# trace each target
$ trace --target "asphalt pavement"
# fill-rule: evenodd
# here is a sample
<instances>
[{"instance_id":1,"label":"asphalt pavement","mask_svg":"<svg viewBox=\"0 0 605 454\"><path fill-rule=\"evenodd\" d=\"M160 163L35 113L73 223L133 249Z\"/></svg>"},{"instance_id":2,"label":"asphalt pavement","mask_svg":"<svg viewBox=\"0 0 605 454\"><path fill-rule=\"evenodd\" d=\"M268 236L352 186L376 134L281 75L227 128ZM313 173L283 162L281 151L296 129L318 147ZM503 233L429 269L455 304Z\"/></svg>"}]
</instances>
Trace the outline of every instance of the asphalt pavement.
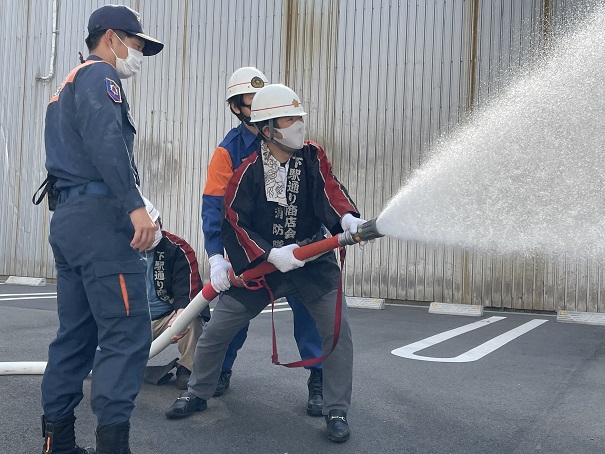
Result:
<instances>
[{"instance_id":1,"label":"asphalt pavement","mask_svg":"<svg viewBox=\"0 0 605 454\"><path fill-rule=\"evenodd\" d=\"M350 440L340 446L325 439L325 421L305 415L308 371L271 365L271 313L263 313L252 321L247 341L236 360L230 388L224 396L209 401L208 409L184 420L167 420L163 414L179 394L172 382L162 386L143 384L131 422L131 446L134 454L147 453L329 453L516 454L535 453L588 454L605 452L605 327L558 323L553 314L541 314L486 311L481 318L429 314L426 306L387 305L385 310L349 308L355 351L353 402L348 416L352 434ZM0 361L46 361L48 343L53 339L57 326L55 286L29 287L0 284ZM40 453L41 443L40 375L0 376L0 454ZM285 305L274 315L281 362L299 359L292 335L292 315ZM80 445L93 445L96 421L88 402L91 379L85 380L84 399L77 409L77 438ZM173 344L149 363L160 365L179 355Z\"/></svg>"}]
</instances>

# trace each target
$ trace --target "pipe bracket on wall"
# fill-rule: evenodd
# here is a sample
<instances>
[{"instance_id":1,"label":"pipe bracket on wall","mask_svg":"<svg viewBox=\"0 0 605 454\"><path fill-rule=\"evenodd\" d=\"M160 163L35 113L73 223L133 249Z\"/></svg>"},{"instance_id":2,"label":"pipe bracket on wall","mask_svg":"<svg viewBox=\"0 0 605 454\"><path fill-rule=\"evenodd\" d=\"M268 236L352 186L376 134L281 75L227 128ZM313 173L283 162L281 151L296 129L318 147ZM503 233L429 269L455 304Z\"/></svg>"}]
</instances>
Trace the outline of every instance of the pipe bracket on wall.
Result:
<instances>
[{"instance_id":1,"label":"pipe bracket on wall","mask_svg":"<svg viewBox=\"0 0 605 454\"><path fill-rule=\"evenodd\" d=\"M57 17L58 4L58 0L53 0L53 14L52 19L53 27L51 43L51 48L50 67L49 72L47 76L37 76L36 79L44 83L51 81L54 75L54 70L56 51L56 44L58 32L57 25L58 20Z\"/></svg>"}]
</instances>

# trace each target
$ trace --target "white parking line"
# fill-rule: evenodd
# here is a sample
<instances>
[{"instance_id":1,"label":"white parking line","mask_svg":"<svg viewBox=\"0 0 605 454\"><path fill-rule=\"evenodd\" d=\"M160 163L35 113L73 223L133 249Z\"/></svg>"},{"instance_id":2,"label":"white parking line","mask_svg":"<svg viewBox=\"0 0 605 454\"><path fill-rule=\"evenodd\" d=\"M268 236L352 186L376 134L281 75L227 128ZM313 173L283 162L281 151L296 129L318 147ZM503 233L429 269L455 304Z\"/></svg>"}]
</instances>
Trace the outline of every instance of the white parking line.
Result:
<instances>
[{"instance_id":1,"label":"white parking line","mask_svg":"<svg viewBox=\"0 0 605 454\"><path fill-rule=\"evenodd\" d=\"M429 337L417 342L395 349L390 353L405 358L433 362L455 363L470 362L480 359L518 337L548 321L538 319L532 320L518 327L508 331L470 350L455 357L447 358L416 355L416 352L438 344L465 333L488 325L507 318L495 316L454 329Z\"/></svg>"},{"instance_id":2,"label":"white parking line","mask_svg":"<svg viewBox=\"0 0 605 454\"><path fill-rule=\"evenodd\" d=\"M0 301L14 301L23 300L46 299L56 299L56 293L38 293L36 294L8 294L0 295ZM287 302L277 302L273 305L275 306L274 312L292 311ZM261 311L262 314L271 312L271 308ZM287 306L289 307L284 308L280 308L279 306ZM213 313L213 308L209 310Z\"/></svg>"}]
</instances>

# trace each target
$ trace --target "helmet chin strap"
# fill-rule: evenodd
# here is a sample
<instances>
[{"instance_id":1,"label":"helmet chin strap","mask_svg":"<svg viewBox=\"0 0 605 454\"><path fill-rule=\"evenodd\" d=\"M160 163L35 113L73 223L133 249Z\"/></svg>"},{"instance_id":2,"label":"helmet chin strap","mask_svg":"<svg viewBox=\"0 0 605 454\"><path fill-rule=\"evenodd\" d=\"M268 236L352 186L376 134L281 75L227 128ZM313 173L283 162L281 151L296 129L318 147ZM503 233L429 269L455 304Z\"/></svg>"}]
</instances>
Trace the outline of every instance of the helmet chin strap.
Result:
<instances>
[{"instance_id":1,"label":"helmet chin strap","mask_svg":"<svg viewBox=\"0 0 605 454\"><path fill-rule=\"evenodd\" d=\"M266 140L276 145L279 149L285 153L292 155L294 154L296 150L291 149L288 147L286 147L282 144L275 140L275 135L274 120L270 118L268 126L270 131L270 133L269 137L264 136L261 132L261 136Z\"/></svg>"},{"instance_id":2,"label":"helmet chin strap","mask_svg":"<svg viewBox=\"0 0 605 454\"><path fill-rule=\"evenodd\" d=\"M230 109L233 114L241 121L250 126L252 126L251 119L251 117L245 115L241 112L241 108L239 113L235 112L232 106L230 104ZM244 107L248 107L250 106L246 106Z\"/></svg>"}]
</instances>

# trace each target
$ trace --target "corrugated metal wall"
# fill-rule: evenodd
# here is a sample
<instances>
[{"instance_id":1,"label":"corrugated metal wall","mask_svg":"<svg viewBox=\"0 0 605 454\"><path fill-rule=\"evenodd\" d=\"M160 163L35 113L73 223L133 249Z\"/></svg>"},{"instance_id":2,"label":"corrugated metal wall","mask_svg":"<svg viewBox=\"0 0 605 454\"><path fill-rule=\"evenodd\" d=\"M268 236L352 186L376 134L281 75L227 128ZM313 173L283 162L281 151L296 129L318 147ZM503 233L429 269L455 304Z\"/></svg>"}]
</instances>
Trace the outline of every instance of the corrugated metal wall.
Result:
<instances>
[{"instance_id":1,"label":"corrugated metal wall","mask_svg":"<svg viewBox=\"0 0 605 454\"><path fill-rule=\"evenodd\" d=\"M264 0L254 1L140 0L123 2L141 12L147 32L164 40L167 48L157 57L147 59L142 74L125 85L138 127L136 154L145 193L160 209L167 228L188 239L200 253L202 268L208 275L203 253L199 211L207 164L216 145L235 122L224 101L225 85L230 74L240 66L253 65L262 69L273 82L287 83L299 93L308 112L309 136L324 146L340 179L349 188L365 218L375 217L414 169L419 166L428 147L438 136L466 118L473 106L485 101L507 73L525 64L572 16L586 14L592 2L580 0L401 0ZM0 18L6 38L0 45L4 90L0 92L0 142L3 183L0 187L0 273L53 277L52 255L46 241L49 213L30 204L31 193L43 179L43 118L47 101L64 76L77 64L77 51L85 52L86 18L105 1L59 0L55 78L48 84L35 79L49 73L53 0L9 0L0 4ZM445 247L382 238L363 251L350 247L346 278L346 294L402 300L457 302L540 310L571 309L604 312L605 276L595 265L546 258L520 259L476 253Z\"/></svg>"}]
</instances>

